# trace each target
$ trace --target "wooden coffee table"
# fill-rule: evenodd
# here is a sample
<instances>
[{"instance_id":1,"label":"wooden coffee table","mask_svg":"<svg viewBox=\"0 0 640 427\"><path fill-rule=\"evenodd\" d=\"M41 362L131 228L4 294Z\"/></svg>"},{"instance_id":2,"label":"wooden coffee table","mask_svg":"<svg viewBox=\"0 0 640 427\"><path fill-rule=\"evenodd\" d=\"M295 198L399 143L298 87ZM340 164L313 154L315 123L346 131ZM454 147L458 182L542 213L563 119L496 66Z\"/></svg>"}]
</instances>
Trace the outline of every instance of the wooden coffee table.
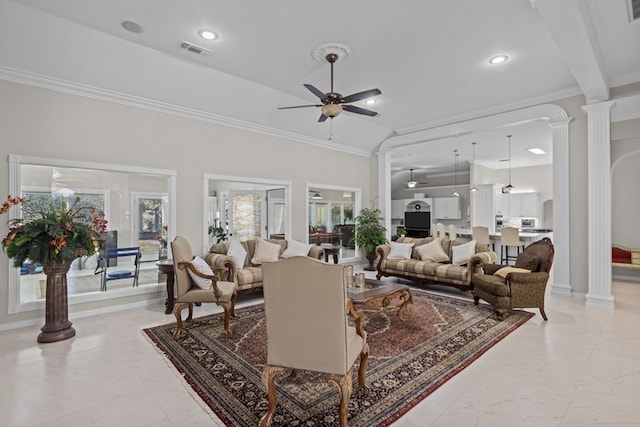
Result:
<instances>
[{"instance_id":1,"label":"wooden coffee table","mask_svg":"<svg viewBox=\"0 0 640 427\"><path fill-rule=\"evenodd\" d=\"M347 295L354 305L360 305L364 311L369 308L379 309L383 310L390 307L397 308L396 313L402 322L408 320L411 316L411 307L409 304L413 305L412 296L409 287L405 285L380 281L372 279L365 279L365 286L362 288L352 287L347 289ZM392 305L392 302L397 299L399 304Z\"/></svg>"}]
</instances>

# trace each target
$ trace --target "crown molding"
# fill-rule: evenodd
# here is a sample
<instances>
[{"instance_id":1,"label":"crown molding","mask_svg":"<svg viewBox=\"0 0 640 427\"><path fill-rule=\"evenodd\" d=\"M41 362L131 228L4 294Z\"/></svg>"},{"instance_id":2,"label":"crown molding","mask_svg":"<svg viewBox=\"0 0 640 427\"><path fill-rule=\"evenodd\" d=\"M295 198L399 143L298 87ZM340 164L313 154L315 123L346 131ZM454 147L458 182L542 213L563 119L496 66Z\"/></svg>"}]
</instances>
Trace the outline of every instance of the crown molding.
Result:
<instances>
[{"instance_id":1,"label":"crown molding","mask_svg":"<svg viewBox=\"0 0 640 427\"><path fill-rule=\"evenodd\" d=\"M333 142L248 122L234 119L203 111L189 108L156 100L134 96L123 93L69 81L0 65L0 79L17 83L99 100L181 117L215 124L284 139L291 141L364 157L371 157L371 152L337 144Z\"/></svg>"}]
</instances>

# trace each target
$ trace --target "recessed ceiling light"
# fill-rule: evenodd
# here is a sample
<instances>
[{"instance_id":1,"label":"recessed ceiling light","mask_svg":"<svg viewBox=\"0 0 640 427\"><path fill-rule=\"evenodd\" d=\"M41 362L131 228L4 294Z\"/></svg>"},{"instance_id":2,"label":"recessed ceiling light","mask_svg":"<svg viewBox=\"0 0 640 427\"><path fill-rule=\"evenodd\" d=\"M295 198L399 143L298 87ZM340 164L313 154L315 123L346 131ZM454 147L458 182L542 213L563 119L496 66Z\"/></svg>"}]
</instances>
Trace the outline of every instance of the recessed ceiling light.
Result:
<instances>
[{"instance_id":1,"label":"recessed ceiling light","mask_svg":"<svg viewBox=\"0 0 640 427\"><path fill-rule=\"evenodd\" d=\"M533 154L540 155L547 153L545 151L539 148L531 148L527 150Z\"/></svg>"},{"instance_id":2,"label":"recessed ceiling light","mask_svg":"<svg viewBox=\"0 0 640 427\"><path fill-rule=\"evenodd\" d=\"M499 55L494 57L489 60L489 63L494 64L499 64L504 62L507 61L508 57L507 55Z\"/></svg>"},{"instance_id":3,"label":"recessed ceiling light","mask_svg":"<svg viewBox=\"0 0 640 427\"><path fill-rule=\"evenodd\" d=\"M215 40L218 38L218 34L210 30L200 30L198 33L200 36L201 37L206 40Z\"/></svg>"},{"instance_id":4,"label":"recessed ceiling light","mask_svg":"<svg viewBox=\"0 0 640 427\"><path fill-rule=\"evenodd\" d=\"M123 21L122 23L121 21L121 26L126 30L133 33L139 34L144 32L144 28L139 24L132 21Z\"/></svg>"},{"instance_id":5,"label":"recessed ceiling light","mask_svg":"<svg viewBox=\"0 0 640 427\"><path fill-rule=\"evenodd\" d=\"M377 102L377 100L375 99L367 99L365 102L365 104L370 105L376 104Z\"/></svg>"}]
</instances>

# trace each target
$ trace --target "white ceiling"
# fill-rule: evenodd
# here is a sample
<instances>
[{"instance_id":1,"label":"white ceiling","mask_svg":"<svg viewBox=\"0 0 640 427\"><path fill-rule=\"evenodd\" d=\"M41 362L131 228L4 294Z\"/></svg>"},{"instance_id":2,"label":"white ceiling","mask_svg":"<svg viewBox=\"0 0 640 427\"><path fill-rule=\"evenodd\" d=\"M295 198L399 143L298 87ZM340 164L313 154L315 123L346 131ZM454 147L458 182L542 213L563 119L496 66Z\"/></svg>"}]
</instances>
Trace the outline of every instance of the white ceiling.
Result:
<instances>
[{"instance_id":1,"label":"white ceiling","mask_svg":"<svg viewBox=\"0 0 640 427\"><path fill-rule=\"evenodd\" d=\"M364 0L310 2L283 0L257 1L177 0L0 0L1 23L14 42L5 46L0 68L26 72L176 106L188 112L224 118L231 124L369 154L386 138L579 94L589 101L607 100L609 87L640 81L640 21L629 22L628 0L510 0L406 1ZM518 127L396 149L391 163L395 170L414 168L437 174L453 168L453 149L460 149L461 168L471 159L471 141L477 142L476 158L481 165L497 168L506 167L507 133L512 134L512 167L551 163L550 129L539 122ZM377 111L378 117L365 117L347 113L318 124L319 108L277 110L283 106L317 103L317 98L302 86L307 82L326 92L330 91L329 65L312 58L313 48L330 41L348 45L351 55L335 64L335 90L345 95L377 87L382 91L375 106L357 105ZM178 48L183 39L213 51L202 57ZM203 28L214 30L221 36L217 41L205 41L196 34ZM127 19L145 28L141 35L126 31L120 24ZM505 53L510 59L502 65L489 65L488 58ZM535 157L525 149L539 146L549 154Z\"/></svg>"}]
</instances>

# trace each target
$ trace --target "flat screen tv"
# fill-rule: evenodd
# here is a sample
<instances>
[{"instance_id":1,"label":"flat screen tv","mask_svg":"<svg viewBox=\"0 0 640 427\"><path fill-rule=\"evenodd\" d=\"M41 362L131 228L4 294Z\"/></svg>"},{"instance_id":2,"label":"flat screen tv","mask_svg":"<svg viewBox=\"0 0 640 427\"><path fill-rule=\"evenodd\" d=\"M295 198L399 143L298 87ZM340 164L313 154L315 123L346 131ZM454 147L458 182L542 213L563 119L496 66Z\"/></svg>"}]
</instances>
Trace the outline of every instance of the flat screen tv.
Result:
<instances>
[{"instance_id":1,"label":"flat screen tv","mask_svg":"<svg viewBox=\"0 0 640 427\"><path fill-rule=\"evenodd\" d=\"M405 228L418 229L429 229L431 224L430 217L430 212L405 212Z\"/></svg>"}]
</instances>

